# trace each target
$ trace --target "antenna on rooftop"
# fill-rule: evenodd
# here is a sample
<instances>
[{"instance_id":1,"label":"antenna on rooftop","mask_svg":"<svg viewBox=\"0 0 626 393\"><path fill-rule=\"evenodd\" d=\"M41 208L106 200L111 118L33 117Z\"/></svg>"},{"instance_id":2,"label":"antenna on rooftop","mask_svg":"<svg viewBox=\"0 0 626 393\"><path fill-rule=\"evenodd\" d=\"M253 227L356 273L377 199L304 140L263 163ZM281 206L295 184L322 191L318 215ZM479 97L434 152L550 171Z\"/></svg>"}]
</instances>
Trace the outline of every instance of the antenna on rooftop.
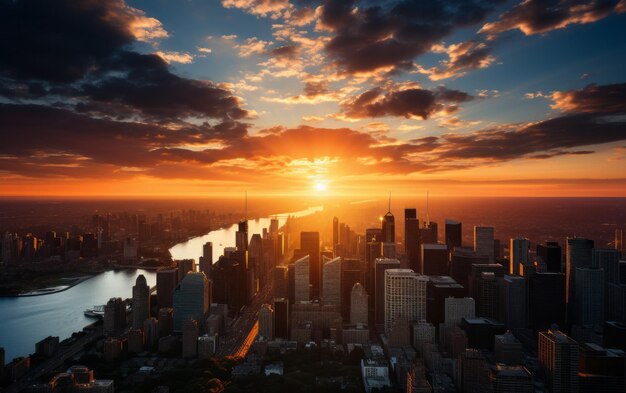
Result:
<instances>
[{"instance_id":1,"label":"antenna on rooftop","mask_svg":"<svg viewBox=\"0 0 626 393\"><path fill-rule=\"evenodd\" d=\"M427 191L426 206L426 220L428 224L430 224L429 213L428 206L429 208L429 191Z\"/></svg>"},{"instance_id":2,"label":"antenna on rooftop","mask_svg":"<svg viewBox=\"0 0 626 393\"><path fill-rule=\"evenodd\" d=\"M391 192L389 192L389 197L388 208L388 212L390 212L391 200Z\"/></svg>"}]
</instances>

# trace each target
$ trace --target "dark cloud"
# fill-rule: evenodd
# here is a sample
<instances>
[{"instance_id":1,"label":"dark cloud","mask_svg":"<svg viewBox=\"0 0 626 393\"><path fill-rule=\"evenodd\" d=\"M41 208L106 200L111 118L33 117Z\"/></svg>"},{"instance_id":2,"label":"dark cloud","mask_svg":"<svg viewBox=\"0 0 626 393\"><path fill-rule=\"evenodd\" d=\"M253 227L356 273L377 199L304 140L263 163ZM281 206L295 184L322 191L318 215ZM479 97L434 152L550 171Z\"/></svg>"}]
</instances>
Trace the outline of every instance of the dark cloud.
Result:
<instances>
[{"instance_id":1,"label":"dark cloud","mask_svg":"<svg viewBox=\"0 0 626 393\"><path fill-rule=\"evenodd\" d=\"M471 0L450 2L442 1L398 1L383 3L361 1L329 0L324 3L320 18L321 25L330 30L336 35L326 44L326 50L342 70L351 73L370 72L382 69L391 71L413 67L413 58L429 51L431 46L449 34L456 28L473 25L483 20L500 0Z\"/></svg>"},{"instance_id":2,"label":"dark cloud","mask_svg":"<svg viewBox=\"0 0 626 393\"><path fill-rule=\"evenodd\" d=\"M4 38L0 42L0 95L14 101L37 99L39 103L51 105L59 102L66 108L74 108L77 112L120 119L183 123L190 117L231 122L242 119L248 115L231 92L211 82L183 78L172 73L164 60L155 55L140 54L130 50L130 43L167 36L158 20L145 16L143 12L128 6L122 0L100 1L95 0L75 1L18 0L0 2L0 32Z\"/></svg>"},{"instance_id":3,"label":"dark cloud","mask_svg":"<svg viewBox=\"0 0 626 393\"><path fill-rule=\"evenodd\" d=\"M619 84L614 84L598 86L599 85L589 85L582 89L559 92L555 92L551 95L554 102L553 108L569 112L600 113L610 114L613 113L626 113L626 82Z\"/></svg>"},{"instance_id":4,"label":"dark cloud","mask_svg":"<svg viewBox=\"0 0 626 393\"><path fill-rule=\"evenodd\" d=\"M518 29L527 35L542 33L557 29L564 28L571 24L582 24L594 22L603 18L614 12L626 12L622 3L618 0L597 0L593 1L581 0L525 0L501 15L497 21L485 24L479 32L491 35L496 35L506 31Z\"/></svg>"},{"instance_id":5,"label":"dark cloud","mask_svg":"<svg viewBox=\"0 0 626 393\"><path fill-rule=\"evenodd\" d=\"M317 82L305 82L304 93L307 97L312 98L329 92L328 85L325 81L321 81Z\"/></svg>"},{"instance_id":6,"label":"dark cloud","mask_svg":"<svg viewBox=\"0 0 626 393\"><path fill-rule=\"evenodd\" d=\"M442 86L432 91L419 88L410 88L385 91L381 88L375 88L365 92L341 104L342 114L349 118L356 119L372 117L394 116L411 117L419 117L426 119L436 112L443 111L450 113L459 109L454 105L447 105L447 103L459 103L472 100L473 96L461 91L447 89Z\"/></svg>"},{"instance_id":7,"label":"dark cloud","mask_svg":"<svg viewBox=\"0 0 626 393\"><path fill-rule=\"evenodd\" d=\"M268 53L273 57L293 59L297 57L299 51L297 46L293 45L285 45L273 49Z\"/></svg>"}]
</instances>

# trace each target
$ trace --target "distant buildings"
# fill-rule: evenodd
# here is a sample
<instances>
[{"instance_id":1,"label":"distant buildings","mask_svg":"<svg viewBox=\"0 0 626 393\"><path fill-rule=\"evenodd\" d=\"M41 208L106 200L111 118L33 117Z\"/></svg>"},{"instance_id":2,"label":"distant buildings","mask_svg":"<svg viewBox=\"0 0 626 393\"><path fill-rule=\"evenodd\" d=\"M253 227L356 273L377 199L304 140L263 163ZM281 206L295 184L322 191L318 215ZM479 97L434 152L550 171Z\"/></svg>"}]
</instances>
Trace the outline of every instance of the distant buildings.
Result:
<instances>
[{"instance_id":1,"label":"distant buildings","mask_svg":"<svg viewBox=\"0 0 626 393\"><path fill-rule=\"evenodd\" d=\"M494 228L486 226L474 226L474 250L477 255L482 256L486 256L489 263L494 263L495 259L494 258Z\"/></svg>"},{"instance_id":2,"label":"distant buildings","mask_svg":"<svg viewBox=\"0 0 626 393\"><path fill-rule=\"evenodd\" d=\"M520 275L520 265L527 266L530 262L529 254L530 244L530 240L526 238L511 238L510 241L510 253L509 260L510 264L509 275Z\"/></svg>"},{"instance_id":3,"label":"distant buildings","mask_svg":"<svg viewBox=\"0 0 626 393\"><path fill-rule=\"evenodd\" d=\"M462 223L456 220L446 219L445 222L445 243L451 251L454 247L462 247Z\"/></svg>"}]
</instances>

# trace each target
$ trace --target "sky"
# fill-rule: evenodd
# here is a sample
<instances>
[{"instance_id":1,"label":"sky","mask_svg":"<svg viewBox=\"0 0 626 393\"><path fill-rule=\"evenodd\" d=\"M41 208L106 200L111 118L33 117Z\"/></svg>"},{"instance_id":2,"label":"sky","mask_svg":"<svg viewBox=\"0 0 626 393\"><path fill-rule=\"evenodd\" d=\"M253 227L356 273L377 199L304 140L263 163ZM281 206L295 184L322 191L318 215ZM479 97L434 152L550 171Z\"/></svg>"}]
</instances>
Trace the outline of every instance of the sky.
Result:
<instances>
[{"instance_id":1,"label":"sky","mask_svg":"<svg viewBox=\"0 0 626 393\"><path fill-rule=\"evenodd\" d=\"M341 196L430 194L444 196L626 196L626 0L532 0L380 1L323 0L127 0L0 0L0 179L0 196L104 196L195 197L240 195L244 192L272 196Z\"/></svg>"}]
</instances>

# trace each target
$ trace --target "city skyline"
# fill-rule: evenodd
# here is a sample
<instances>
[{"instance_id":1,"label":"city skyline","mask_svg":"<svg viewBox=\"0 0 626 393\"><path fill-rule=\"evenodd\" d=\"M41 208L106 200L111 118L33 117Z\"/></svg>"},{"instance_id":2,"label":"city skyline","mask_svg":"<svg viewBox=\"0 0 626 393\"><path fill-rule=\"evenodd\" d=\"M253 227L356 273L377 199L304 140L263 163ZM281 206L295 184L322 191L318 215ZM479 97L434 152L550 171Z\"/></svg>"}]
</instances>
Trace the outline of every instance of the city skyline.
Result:
<instances>
[{"instance_id":1,"label":"city skyline","mask_svg":"<svg viewBox=\"0 0 626 393\"><path fill-rule=\"evenodd\" d=\"M0 28L4 37L0 50L0 196L145 197L174 197L239 196L248 189L253 195L348 197L392 191L394 196L414 195L417 190L429 190L433 196L622 196L626 195L626 75L623 64L626 59L626 1L507 1L469 0L464 2L247 0L147 2L137 1L15 1L0 2Z\"/></svg>"}]
</instances>

